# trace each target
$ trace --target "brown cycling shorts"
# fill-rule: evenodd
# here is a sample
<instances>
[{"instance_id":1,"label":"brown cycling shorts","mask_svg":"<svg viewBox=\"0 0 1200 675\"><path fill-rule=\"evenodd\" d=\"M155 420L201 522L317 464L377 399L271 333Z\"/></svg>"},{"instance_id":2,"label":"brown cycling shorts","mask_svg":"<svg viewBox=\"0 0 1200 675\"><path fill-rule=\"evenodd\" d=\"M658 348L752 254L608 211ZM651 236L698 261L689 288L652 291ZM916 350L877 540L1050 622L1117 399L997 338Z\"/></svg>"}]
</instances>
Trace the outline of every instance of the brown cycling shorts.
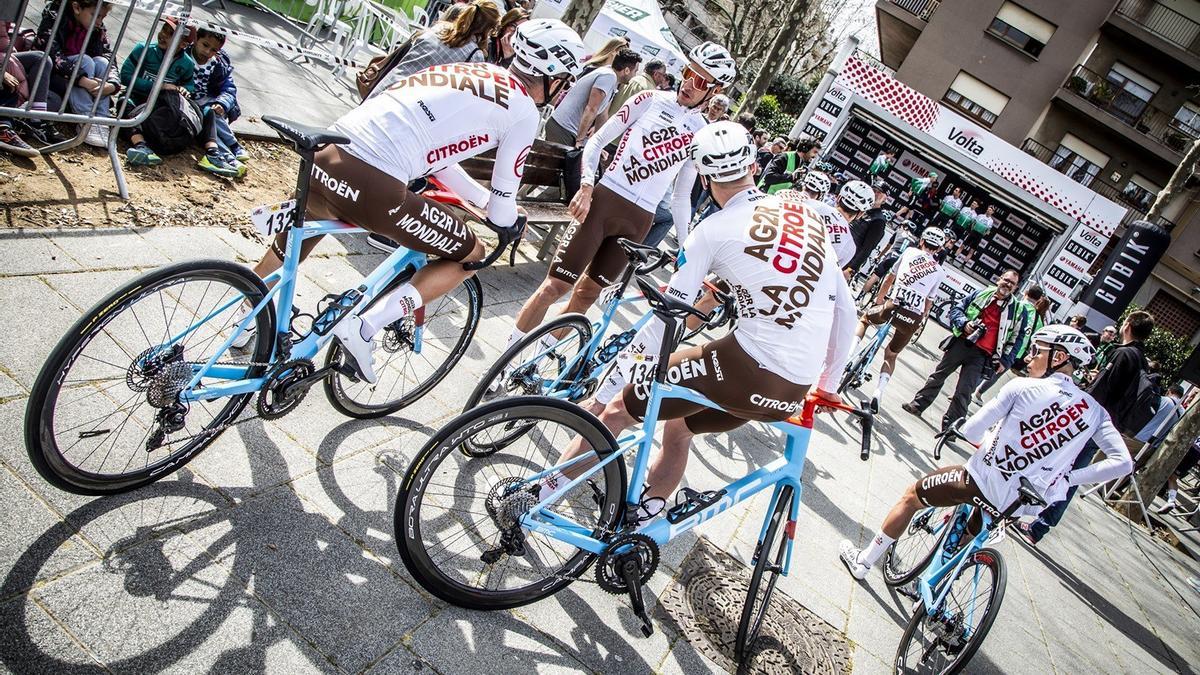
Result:
<instances>
[{"instance_id":1,"label":"brown cycling shorts","mask_svg":"<svg viewBox=\"0 0 1200 675\"><path fill-rule=\"evenodd\" d=\"M749 421L783 421L800 411L810 386L793 383L763 368L739 346L732 333L703 345L677 351L671 355L667 381L698 391L725 409L718 410L680 399L663 399L658 414L659 420L684 418L689 430L697 434L729 431ZM641 420L645 415L649 386L640 385L625 385L622 395L628 413Z\"/></svg>"},{"instance_id":2,"label":"brown cycling shorts","mask_svg":"<svg viewBox=\"0 0 1200 675\"><path fill-rule=\"evenodd\" d=\"M362 161L338 146L330 145L316 153L311 175L307 217L311 219L335 219L384 236L411 250L450 260L461 261L473 251L476 245L476 237L463 220L446 207L409 191L406 184ZM286 232L277 236L274 247L278 255L286 245ZM305 240L303 251L306 255L319 238Z\"/></svg>"},{"instance_id":3,"label":"brown cycling shorts","mask_svg":"<svg viewBox=\"0 0 1200 675\"><path fill-rule=\"evenodd\" d=\"M978 511L987 511L995 520L1001 516L1001 512L984 497L977 484L963 465L952 465L930 472L916 482L916 495L923 505L933 507L948 507L963 504L968 504L979 507L968 523L969 533L976 534L982 525L982 519Z\"/></svg>"},{"instance_id":4,"label":"brown cycling shorts","mask_svg":"<svg viewBox=\"0 0 1200 675\"><path fill-rule=\"evenodd\" d=\"M616 241L623 237L640 243L649 231L653 221L653 213L646 211L601 184L594 188L589 212L582 223L572 221L564 233L548 271L548 276L575 284L584 273L603 287L616 282L628 263L628 258Z\"/></svg>"},{"instance_id":5,"label":"brown cycling shorts","mask_svg":"<svg viewBox=\"0 0 1200 675\"><path fill-rule=\"evenodd\" d=\"M864 316L872 325L880 325L892 318L892 335L886 350L896 353L900 352L907 346L920 323L922 315L914 311L898 307L890 300L885 300L883 304L875 306L866 312Z\"/></svg>"}]
</instances>

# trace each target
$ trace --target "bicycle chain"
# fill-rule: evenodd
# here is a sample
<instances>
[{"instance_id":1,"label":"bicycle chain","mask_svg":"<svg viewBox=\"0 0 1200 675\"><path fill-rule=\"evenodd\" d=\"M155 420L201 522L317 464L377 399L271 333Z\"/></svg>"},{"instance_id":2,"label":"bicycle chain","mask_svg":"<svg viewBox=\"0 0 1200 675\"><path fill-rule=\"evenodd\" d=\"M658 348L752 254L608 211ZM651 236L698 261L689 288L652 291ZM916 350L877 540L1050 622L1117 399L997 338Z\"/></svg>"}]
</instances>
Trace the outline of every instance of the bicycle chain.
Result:
<instances>
[{"instance_id":1,"label":"bicycle chain","mask_svg":"<svg viewBox=\"0 0 1200 675\"><path fill-rule=\"evenodd\" d=\"M213 428L203 430L195 434L174 439L162 443L161 448L167 448L176 444L207 436L218 435L235 426L261 418L259 414L252 415L229 422ZM214 366L241 366L269 368L276 364L256 362L222 361L213 363ZM203 367L208 362L187 361L189 365ZM256 392L256 395L261 395L261 392Z\"/></svg>"}]
</instances>

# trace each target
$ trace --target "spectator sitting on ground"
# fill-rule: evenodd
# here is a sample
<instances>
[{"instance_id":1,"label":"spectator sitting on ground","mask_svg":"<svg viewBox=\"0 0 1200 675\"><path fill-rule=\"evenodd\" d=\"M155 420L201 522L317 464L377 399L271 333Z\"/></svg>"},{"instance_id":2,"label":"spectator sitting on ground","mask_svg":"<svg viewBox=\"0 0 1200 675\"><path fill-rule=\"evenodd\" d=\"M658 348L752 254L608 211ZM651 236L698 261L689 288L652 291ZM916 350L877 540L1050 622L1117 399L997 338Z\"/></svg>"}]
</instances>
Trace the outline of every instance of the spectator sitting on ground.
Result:
<instances>
[{"instance_id":1,"label":"spectator sitting on ground","mask_svg":"<svg viewBox=\"0 0 1200 675\"><path fill-rule=\"evenodd\" d=\"M659 89L668 76L665 65L661 60L654 59L645 63L641 73L633 77L617 91L607 109L607 114L610 118L628 100L642 91Z\"/></svg>"},{"instance_id":2,"label":"spectator sitting on ground","mask_svg":"<svg viewBox=\"0 0 1200 675\"><path fill-rule=\"evenodd\" d=\"M68 100L70 112L90 116L94 107L96 117L111 117L111 97L121 89L113 64L114 57L108 42L104 19L112 5L95 0L69 0L64 16L59 21L58 10L60 3L50 0L43 11L33 47L47 54L54 67L49 88ZM109 140L109 127L102 125L89 125L84 142L95 147L107 147ZM69 82L78 62L79 66L74 82Z\"/></svg>"},{"instance_id":3,"label":"spectator sitting on ground","mask_svg":"<svg viewBox=\"0 0 1200 675\"><path fill-rule=\"evenodd\" d=\"M196 101L206 115L211 110L215 117L217 140L221 148L233 156L237 163L242 164L249 160L249 155L232 132L230 124L241 115L237 99L237 90L233 75L233 67L227 52L223 49L226 39L226 34L201 28L190 53L196 63L195 80Z\"/></svg>"},{"instance_id":4,"label":"spectator sitting on ground","mask_svg":"<svg viewBox=\"0 0 1200 675\"><path fill-rule=\"evenodd\" d=\"M470 3L451 6L462 8L452 21L440 21L432 27L417 34L408 51L393 68L384 75L368 97L373 98L389 88L399 80L432 66L464 62L484 62L488 40L496 31L500 23L501 11L493 0L474 0Z\"/></svg>"},{"instance_id":5,"label":"spectator sitting on ground","mask_svg":"<svg viewBox=\"0 0 1200 675\"><path fill-rule=\"evenodd\" d=\"M506 12L500 20L498 28L494 37L489 38L487 60L504 68L508 67L514 59L515 53L511 44L512 38L516 31L517 27L530 18L530 12L521 8L514 8Z\"/></svg>"},{"instance_id":6,"label":"spectator sitting on ground","mask_svg":"<svg viewBox=\"0 0 1200 675\"><path fill-rule=\"evenodd\" d=\"M598 66L589 73L579 78L556 107L545 125L544 140L574 148L582 147L595 129L602 125L607 118L608 103L619 87L632 80L642 56L629 49L623 47L615 55L610 66Z\"/></svg>"},{"instance_id":7,"label":"spectator sitting on ground","mask_svg":"<svg viewBox=\"0 0 1200 675\"><path fill-rule=\"evenodd\" d=\"M46 111L52 64L46 66L46 73L38 75L43 68L44 56L42 52L31 50L32 42L24 36L15 34L15 22L0 23L0 54L7 53L12 44L12 57L6 65L6 72L19 82L14 87L7 77L3 87L4 93L17 92L15 105L20 106L28 103L31 111ZM28 118L18 118L14 120L8 120L13 139L29 150L16 153L28 156L27 152L34 151L18 134L22 134L45 146L61 143L68 140L59 133L54 124L48 121ZM12 145L0 140L0 146L7 145L11 152Z\"/></svg>"},{"instance_id":8,"label":"spectator sitting on ground","mask_svg":"<svg viewBox=\"0 0 1200 675\"><path fill-rule=\"evenodd\" d=\"M9 60L5 65L0 84L0 107L17 107L28 97L28 91L24 71L20 63L15 58ZM11 122L8 118L0 117L0 149L15 156L36 157L40 155L39 151L31 146L20 137L12 127Z\"/></svg>"}]
</instances>

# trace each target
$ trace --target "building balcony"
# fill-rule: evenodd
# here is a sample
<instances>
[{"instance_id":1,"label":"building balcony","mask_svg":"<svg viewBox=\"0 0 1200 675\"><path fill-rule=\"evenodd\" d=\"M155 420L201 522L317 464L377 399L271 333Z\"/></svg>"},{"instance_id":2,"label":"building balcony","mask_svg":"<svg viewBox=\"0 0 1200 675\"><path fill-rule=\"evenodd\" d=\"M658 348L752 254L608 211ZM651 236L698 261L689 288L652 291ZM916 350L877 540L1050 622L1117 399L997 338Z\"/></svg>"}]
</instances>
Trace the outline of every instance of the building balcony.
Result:
<instances>
[{"instance_id":1,"label":"building balcony","mask_svg":"<svg viewBox=\"0 0 1200 675\"><path fill-rule=\"evenodd\" d=\"M876 16L881 58L883 64L894 70L900 67L927 24L930 18L940 5L941 0L878 0L876 4Z\"/></svg>"},{"instance_id":2,"label":"building balcony","mask_svg":"<svg viewBox=\"0 0 1200 675\"><path fill-rule=\"evenodd\" d=\"M1193 69L1200 71L1200 23L1155 0L1121 0L1108 19L1108 24L1141 41L1149 46L1170 56Z\"/></svg>"},{"instance_id":3,"label":"building balcony","mask_svg":"<svg viewBox=\"0 0 1200 675\"><path fill-rule=\"evenodd\" d=\"M1177 164L1188 147L1199 135L1197 130L1180 122L1174 114L1135 97L1094 71L1080 65L1072 73L1056 93L1055 98L1087 115L1107 128L1146 148L1164 161Z\"/></svg>"}]
</instances>

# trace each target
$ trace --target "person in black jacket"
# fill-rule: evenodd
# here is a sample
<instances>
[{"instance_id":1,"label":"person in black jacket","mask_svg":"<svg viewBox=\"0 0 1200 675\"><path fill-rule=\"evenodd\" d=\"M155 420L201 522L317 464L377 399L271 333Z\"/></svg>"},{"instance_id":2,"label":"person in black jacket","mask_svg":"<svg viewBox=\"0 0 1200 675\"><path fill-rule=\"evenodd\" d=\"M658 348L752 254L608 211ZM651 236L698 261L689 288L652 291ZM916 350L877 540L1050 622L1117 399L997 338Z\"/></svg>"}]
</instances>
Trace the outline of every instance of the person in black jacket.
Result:
<instances>
[{"instance_id":1,"label":"person in black jacket","mask_svg":"<svg viewBox=\"0 0 1200 675\"><path fill-rule=\"evenodd\" d=\"M821 150L821 143L810 139L792 141L788 151L776 155L767 165L760 185L762 189L770 194L780 189L789 188L799 180L809 163L813 161Z\"/></svg>"},{"instance_id":2,"label":"person in black jacket","mask_svg":"<svg viewBox=\"0 0 1200 675\"><path fill-rule=\"evenodd\" d=\"M1154 317L1146 311L1130 312L1121 328L1122 344L1113 350L1110 359L1087 391L1107 412L1120 430L1123 409L1122 402L1130 396L1138 383L1141 372L1148 367L1144 351L1144 342L1151 336L1155 323ZM1018 527L1029 544L1035 545L1056 525L1060 522L1076 490L1073 486L1068 492L1064 500L1050 505L1031 523L1023 523ZM1074 469L1088 465L1099 448L1090 441L1074 462Z\"/></svg>"},{"instance_id":3,"label":"person in black jacket","mask_svg":"<svg viewBox=\"0 0 1200 675\"><path fill-rule=\"evenodd\" d=\"M883 191L880 178L872 182L875 194L875 202L873 207L867 210L850 224L851 236L855 243L856 251L854 255L846 266L852 273L857 271L868 259L884 235L888 220L887 213L882 207L886 199L886 195Z\"/></svg>"}]
</instances>

